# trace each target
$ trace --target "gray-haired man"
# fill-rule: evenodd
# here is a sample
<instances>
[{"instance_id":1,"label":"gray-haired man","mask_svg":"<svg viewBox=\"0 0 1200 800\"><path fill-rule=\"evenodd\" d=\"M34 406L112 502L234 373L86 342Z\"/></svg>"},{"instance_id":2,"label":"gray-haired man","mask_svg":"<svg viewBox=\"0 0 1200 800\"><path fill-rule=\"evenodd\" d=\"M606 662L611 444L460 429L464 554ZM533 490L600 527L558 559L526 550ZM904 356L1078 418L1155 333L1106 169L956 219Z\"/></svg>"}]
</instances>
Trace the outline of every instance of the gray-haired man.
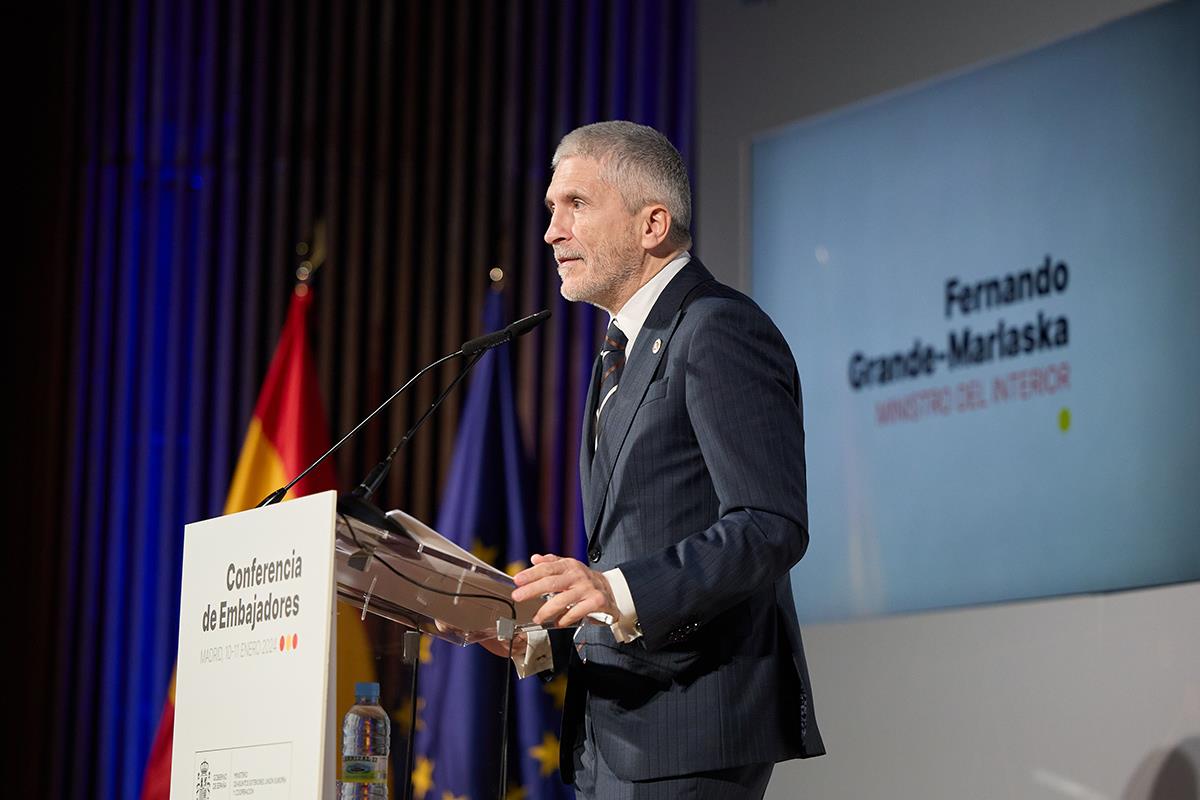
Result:
<instances>
[{"instance_id":1,"label":"gray-haired man","mask_svg":"<svg viewBox=\"0 0 1200 800\"><path fill-rule=\"evenodd\" d=\"M553 633L552 651L533 640L520 658L522 671L567 670L568 684L561 743L561 772L583 797L762 797L775 761L823 754L788 574L808 546L801 384L789 348L769 318L747 297L721 284L690 254L690 184L680 155L661 133L629 122L604 122L579 128L564 137L553 158L554 175L545 197L551 217L544 238L553 248L565 298L601 306L613 316L595 367L581 442L580 471L591 564L553 555L534 555L532 567L516 575L515 600L550 594L536 620L551 627L585 623L574 637Z\"/></svg>"}]
</instances>

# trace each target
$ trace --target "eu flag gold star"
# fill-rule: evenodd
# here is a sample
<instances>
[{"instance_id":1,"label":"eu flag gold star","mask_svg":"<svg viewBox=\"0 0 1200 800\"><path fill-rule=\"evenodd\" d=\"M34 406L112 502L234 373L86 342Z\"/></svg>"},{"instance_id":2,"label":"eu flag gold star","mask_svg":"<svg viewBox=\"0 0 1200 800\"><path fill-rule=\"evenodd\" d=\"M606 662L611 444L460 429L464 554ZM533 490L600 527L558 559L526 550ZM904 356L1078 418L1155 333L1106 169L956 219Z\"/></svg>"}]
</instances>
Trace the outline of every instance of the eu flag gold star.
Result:
<instances>
[{"instance_id":1,"label":"eu flag gold star","mask_svg":"<svg viewBox=\"0 0 1200 800\"><path fill-rule=\"evenodd\" d=\"M527 800L528 792L525 788L519 785L516 785L509 787L505 795L505 800Z\"/></svg>"},{"instance_id":2,"label":"eu flag gold star","mask_svg":"<svg viewBox=\"0 0 1200 800\"><path fill-rule=\"evenodd\" d=\"M412 721L412 705L411 701L406 699L400 707L393 713L392 718L400 728L407 729ZM425 730L425 723L420 714L424 710L426 703L425 698L419 697L416 704L417 714L415 722L415 730L420 731Z\"/></svg>"},{"instance_id":3,"label":"eu flag gold star","mask_svg":"<svg viewBox=\"0 0 1200 800\"><path fill-rule=\"evenodd\" d=\"M472 554L489 565L493 565L499 553L499 548L496 546L488 546L483 544L480 539L475 539L472 544L471 550Z\"/></svg>"},{"instance_id":4,"label":"eu flag gold star","mask_svg":"<svg viewBox=\"0 0 1200 800\"><path fill-rule=\"evenodd\" d=\"M447 790L442 793L441 800L469 800L469 797L466 795L458 796Z\"/></svg>"},{"instance_id":5,"label":"eu flag gold star","mask_svg":"<svg viewBox=\"0 0 1200 800\"><path fill-rule=\"evenodd\" d=\"M539 762L540 775L543 777L551 775L558 767L559 760L560 742L551 732L547 731L543 737L542 743L529 748L529 755Z\"/></svg>"},{"instance_id":6,"label":"eu flag gold star","mask_svg":"<svg viewBox=\"0 0 1200 800\"><path fill-rule=\"evenodd\" d=\"M412 783L414 796L419 800L424 800L425 796L433 786L433 779L434 763L424 755L417 757L415 766L412 773Z\"/></svg>"},{"instance_id":7,"label":"eu flag gold star","mask_svg":"<svg viewBox=\"0 0 1200 800\"><path fill-rule=\"evenodd\" d=\"M543 684L543 690L553 697L555 707L559 710L563 709L565 702L565 697L567 686L565 673L560 673L550 680Z\"/></svg>"},{"instance_id":8,"label":"eu flag gold star","mask_svg":"<svg viewBox=\"0 0 1200 800\"><path fill-rule=\"evenodd\" d=\"M427 664L431 662L432 658L432 644L433 640L431 636L420 636L419 655L419 662L422 664Z\"/></svg>"}]
</instances>

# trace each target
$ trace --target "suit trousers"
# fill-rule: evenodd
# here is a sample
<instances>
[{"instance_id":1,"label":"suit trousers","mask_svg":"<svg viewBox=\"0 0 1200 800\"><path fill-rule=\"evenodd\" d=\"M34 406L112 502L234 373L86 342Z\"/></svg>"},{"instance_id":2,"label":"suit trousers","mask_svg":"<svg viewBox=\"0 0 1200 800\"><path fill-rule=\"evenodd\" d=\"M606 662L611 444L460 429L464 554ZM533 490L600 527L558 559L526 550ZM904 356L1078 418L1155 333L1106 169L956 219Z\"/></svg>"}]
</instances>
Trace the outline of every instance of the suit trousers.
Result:
<instances>
[{"instance_id":1,"label":"suit trousers","mask_svg":"<svg viewBox=\"0 0 1200 800\"><path fill-rule=\"evenodd\" d=\"M760 763L731 768L642 781L626 781L614 774L597 747L592 730L590 714L585 714L585 735L573 754L575 770L575 790L577 800L759 800L763 797L773 769L774 763Z\"/></svg>"}]
</instances>

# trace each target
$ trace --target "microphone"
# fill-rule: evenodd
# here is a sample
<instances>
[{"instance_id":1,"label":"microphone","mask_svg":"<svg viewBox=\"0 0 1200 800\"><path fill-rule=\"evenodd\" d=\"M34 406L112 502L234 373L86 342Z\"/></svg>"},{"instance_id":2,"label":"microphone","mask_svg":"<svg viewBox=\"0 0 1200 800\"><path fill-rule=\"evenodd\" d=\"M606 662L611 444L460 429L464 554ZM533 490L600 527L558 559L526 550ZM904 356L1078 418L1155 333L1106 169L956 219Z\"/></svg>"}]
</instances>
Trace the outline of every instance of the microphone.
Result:
<instances>
[{"instance_id":1,"label":"microphone","mask_svg":"<svg viewBox=\"0 0 1200 800\"><path fill-rule=\"evenodd\" d=\"M502 330L483 335L470 340L463 344L461 351L464 355L472 355L498 346L527 333L542 323L552 315L548 308L512 323Z\"/></svg>"},{"instance_id":2,"label":"microphone","mask_svg":"<svg viewBox=\"0 0 1200 800\"><path fill-rule=\"evenodd\" d=\"M469 362L385 459L378 464L355 490L353 494L365 501L381 484L389 469L392 458L488 349L492 349L532 330L551 316L550 310L544 310L512 323L502 330L469 340L457 351L440 358L420 370L304 470L287 484L271 493L260 501L256 508L280 502L296 484L337 450L366 424L425 373L451 359L462 356L473 356Z\"/></svg>"},{"instance_id":3,"label":"microphone","mask_svg":"<svg viewBox=\"0 0 1200 800\"><path fill-rule=\"evenodd\" d=\"M459 352L472 358L388 454L384 459L377 463L359 485L353 490L352 495L365 501L379 488L390 469L393 458L455 387L475 365L486 351L508 342L531 331L552 315L548 308L514 322L504 329L475 338L463 344Z\"/></svg>"}]
</instances>

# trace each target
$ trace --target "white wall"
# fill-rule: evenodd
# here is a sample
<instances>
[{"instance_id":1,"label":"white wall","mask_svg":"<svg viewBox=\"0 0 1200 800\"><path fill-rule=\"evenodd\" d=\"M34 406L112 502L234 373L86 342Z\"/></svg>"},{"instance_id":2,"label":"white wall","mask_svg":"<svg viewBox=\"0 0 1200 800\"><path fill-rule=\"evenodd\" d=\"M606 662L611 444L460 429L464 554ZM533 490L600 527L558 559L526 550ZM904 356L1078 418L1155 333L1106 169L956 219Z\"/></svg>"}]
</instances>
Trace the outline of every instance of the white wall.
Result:
<instances>
[{"instance_id":1,"label":"white wall","mask_svg":"<svg viewBox=\"0 0 1200 800\"><path fill-rule=\"evenodd\" d=\"M959 799L1036 798L1183 800L1200 794L1200 583L1140 591L1068 598L811 627L804 630L813 682L816 713L829 750L826 757L778 765L767 797L865 800L869 798Z\"/></svg>"},{"instance_id":2,"label":"white wall","mask_svg":"<svg viewBox=\"0 0 1200 800\"><path fill-rule=\"evenodd\" d=\"M1200 797L1200 585L1192 585L818 626L805 629L818 717L831 752L827 757L778 766L767 797L868 800L872 798L1049 798L1159 800ZM911 2L744 0L699 0L696 252L720 278L744 289L750 287L744 235L746 147L750 137L767 129L1054 41L1157 4L1157 0L993 0L915 0Z\"/></svg>"}]
</instances>

